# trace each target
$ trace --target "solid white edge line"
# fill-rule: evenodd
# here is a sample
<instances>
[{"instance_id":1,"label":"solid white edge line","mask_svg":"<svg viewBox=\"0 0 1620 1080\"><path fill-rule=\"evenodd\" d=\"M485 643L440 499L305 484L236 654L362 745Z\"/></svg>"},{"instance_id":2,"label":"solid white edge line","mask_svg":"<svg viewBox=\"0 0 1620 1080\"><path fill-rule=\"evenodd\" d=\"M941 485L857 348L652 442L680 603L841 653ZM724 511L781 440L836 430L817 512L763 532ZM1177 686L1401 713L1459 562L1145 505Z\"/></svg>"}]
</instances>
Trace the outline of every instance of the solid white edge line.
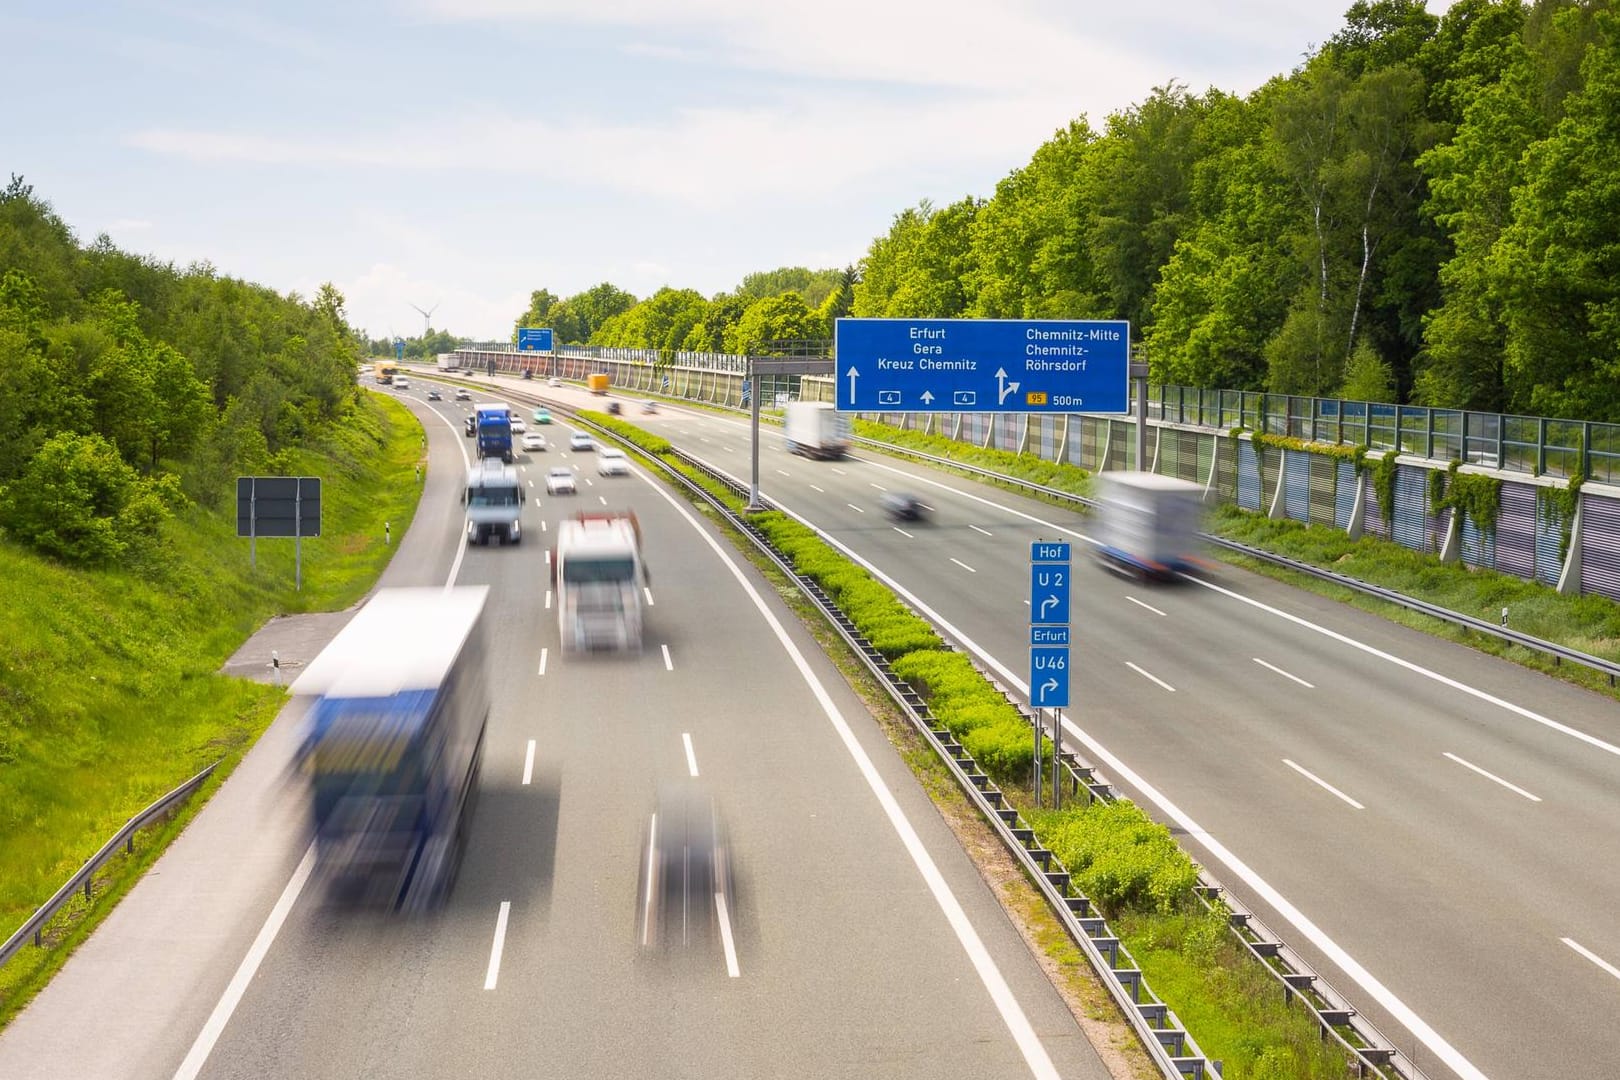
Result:
<instances>
[{"instance_id":1,"label":"solid white edge line","mask_svg":"<svg viewBox=\"0 0 1620 1080\"><path fill-rule=\"evenodd\" d=\"M1174 687L1145 670L1133 662L1127 661L1126 666L1159 686L1169 692L1176 692Z\"/></svg>"},{"instance_id":2,"label":"solid white edge line","mask_svg":"<svg viewBox=\"0 0 1620 1080\"><path fill-rule=\"evenodd\" d=\"M680 502L660 486L652 488L682 516L729 570L789 656L857 766L962 946L1033 1076L1043 1080L1060 1080L1060 1076L1029 1020L968 917L912 825L851 728L806 659L737 562Z\"/></svg>"},{"instance_id":3,"label":"solid white edge line","mask_svg":"<svg viewBox=\"0 0 1620 1080\"><path fill-rule=\"evenodd\" d=\"M978 573L975 569L967 564L953 557L950 557L950 561L969 572Z\"/></svg>"},{"instance_id":4,"label":"solid white edge line","mask_svg":"<svg viewBox=\"0 0 1620 1080\"><path fill-rule=\"evenodd\" d=\"M224 992L174 1075L174 1080L195 1080L270 948L278 932L302 890L314 867L315 847L312 841Z\"/></svg>"},{"instance_id":5,"label":"solid white edge line","mask_svg":"<svg viewBox=\"0 0 1620 1080\"><path fill-rule=\"evenodd\" d=\"M1064 714L1062 726L1120 778L1149 800L1232 873L1250 887L1286 921L1307 938L1358 985L1411 1031L1431 1052L1465 1080L1488 1080L1487 1076L1276 889L1164 795ZM1028 682L951 623L909 589L823 529L809 522L804 516L778 503L778 507L888 586L999 675L1005 683L1028 697ZM1081 533L965 492L968 497L1095 545L1099 542ZM1302 620L1225 589L1218 591L1303 624ZM918 478L942 488L948 486L928 478ZM877 466L910 476L877 461ZM1312 626L1333 637L1335 632ZM1351 641L1356 647L1376 651Z\"/></svg>"},{"instance_id":6,"label":"solid white edge line","mask_svg":"<svg viewBox=\"0 0 1620 1080\"><path fill-rule=\"evenodd\" d=\"M500 907L492 944L489 962L483 988L487 991L496 989L501 958L504 950L504 941L508 923L511 901L502 901Z\"/></svg>"},{"instance_id":7,"label":"solid white edge line","mask_svg":"<svg viewBox=\"0 0 1620 1080\"><path fill-rule=\"evenodd\" d=\"M716 891L714 895L720 925L728 976L732 978L741 977L737 958L727 904L723 892Z\"/></svg>"},{"instance_id":8,"label":"solid white edge line","mask_svg":"<svg viewBox=\"0 0 1620 1080\"><path fill-rule=\"evenodd\" d=\"M1531 801L1538 802L1543 801L1540 797L1448 751L1444 752L1444 756L1456 763L1518 794Z\"/></svg>"},{"instance_id":9,"label":"solid white edge line","mask_svg":"<svg viewBox=\"0 0 1620 1080\"><path fill-rule=\"evenodd\" d=\"M1365 806L1331 784L1307 770L1290 759L1282 758L1283 763L1322 788L1358 810L1365 810Z\"/></svg>"},{"instance_id":10,"label":"solid white edge line","mask_svg":"<svg viewBox=\"0 0 1620 1080\"><path fill-rule=\"evenodd\" d=\"M1307 688L1316 689L1313 684L1274 665L1258 657L1253 657L1253 661L1261 666L1298 684Z\"/></svg>"},{"instance_id":11,"label":"solid white edge line","mask_svg":"<svg viewBox=\"0 0 1620 1080\"><path fill-rule=\"evenodd\" d=\"M666 670L673 671L673 664L669 648L666 643L660 646Z\"/></svg>"},{"instance_id":12,"label":"solid white edge line","mask_svg":"<svg viewBox=\"0 0 1620 1080\"><path fill-rule=\"evenodd\" d=\"M1160 616L1167 617L1167 613L1158 608L1144 602L1133 596L1127 595L1125 598L1130 602L1151 612Z\"/></svg>"},{"instance_id":13,"label":"solid white edge line","mask_svg":"<svg viewBox=\"0 0 1620 1080\"><path fill-rule=\"evenodd\" d=\"M530 739L527 744L522 780L522 785L530 785L532 781L533 770L537 745L536 740Z\"/></svg>"},{"instance_id":14,"label":"solid white edge line","mask_svg":"<svg viewBox=\"0 0 1620 1080\"><path fill-rule=\"evenodd\" d=\"M1615 978L1620 979L1620 968L1610 963L1572 939L1568 937L1561 937L1561 941L1573 950Z\"/></svg>"},{"instance_id":15,"label":"solid white edge line","mask_svg":"<svg viewBox=\"0 0 1620 1080\"><path fill-rule=\"evenodd\" d=\"M690 733L682 732L682 739L690 776L694 778L700 776L695 758L695 752Z\"/></svg>"},{"instance_id":16,"label":"solid white edge line","mask_svg":"<svg viewBox=\"0 0 1620 1080\"><path fill-rule=\"evenodd\" d=\"M543 676L546 671L549 649L546 647L542 647L537 674Z\"/></svg>"}]
</instances>

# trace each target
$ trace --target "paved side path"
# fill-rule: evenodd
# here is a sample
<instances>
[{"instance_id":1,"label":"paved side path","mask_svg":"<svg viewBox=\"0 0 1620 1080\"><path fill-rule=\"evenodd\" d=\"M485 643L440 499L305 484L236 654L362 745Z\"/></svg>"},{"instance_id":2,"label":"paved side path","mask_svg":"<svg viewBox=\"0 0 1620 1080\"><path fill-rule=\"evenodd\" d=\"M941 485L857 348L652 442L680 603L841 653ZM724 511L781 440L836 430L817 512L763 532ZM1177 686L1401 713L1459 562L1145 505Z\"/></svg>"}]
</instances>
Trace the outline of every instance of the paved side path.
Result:
<instances>
[{"instance_id":1,"label":"paved side path","mask_svg":"<svg viewBox=\"0 0 1620 1080\"><path fill-rule=\"evenodd\" d=\"M304 666L315 657L359 609L358 605L344 611L300 614L274 617L249 638L222 666L219 673L267 683L277 682L278 676L271 662L279 657L281 685L290 684Z\"/></svg>"}]
</instances>

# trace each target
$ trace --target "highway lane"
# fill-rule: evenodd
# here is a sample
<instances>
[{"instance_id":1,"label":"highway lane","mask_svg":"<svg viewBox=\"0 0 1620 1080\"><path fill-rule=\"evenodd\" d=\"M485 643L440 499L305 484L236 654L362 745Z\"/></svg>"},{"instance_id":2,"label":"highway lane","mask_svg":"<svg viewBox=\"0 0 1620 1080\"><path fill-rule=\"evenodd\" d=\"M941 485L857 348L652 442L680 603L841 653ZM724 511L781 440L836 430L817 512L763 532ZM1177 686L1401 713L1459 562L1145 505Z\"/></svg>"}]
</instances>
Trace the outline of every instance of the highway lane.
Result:
<instances>
[{"instance_id":1,"label":"highway lane","mask_svg":"<svg viewBox=\"0 0 1620 1080\"><path fill-rule=\"evenodd\" d=\"M1538 990L1549 983L1591 995L1591 1008L1620 1000L1620 982L1564 938L1612 964L1620 952L1608 901L1615 887L1613 863L1591 855L1614 847L1616 772L1613 753L1199 586L1150 591L1089 568L1076 568L1084 728L1246 861L1386 981L1489 1076L1563 1076L1575 1065L1620 1067L1613 1046L1588 1045L1584 1012ZM911 480L870 462L818 463L785 456L768 430L761 469L764 492L806 513L927 601L1015 673L1023 667L1027 540L1051 531L985 503ZM1398 656L1406 656L1602 739L1614 739L1616 710L1607 699L1248 575L1228 573L1229 584ZM731 420L673 410L642 422L745 476L746 443ZM935 524L903 535L877 517L875 485L912 484L940 507ZM1270 903L1217 863L1216 872L1394 1034L1393 1015L1328 967L1325 953L1287 927ZM1083 531L1081 519L997 492L984 495L1000 506ZM1356 811L1283 759L1358 794L1368 811ZM1536 804L1500 784L1507 772L1544 800ZM1310 689L1253 661L1257 657L1317 685ZM1175 692L1124 666L1130 660Z\"/></svg>"},{"instance_id":2,"label":"highway lane","mask_svg":"<svg viewBox=\"0 0 1620 1080\"><path fill-rule=\"evenodd\" d=\"M552 450L538 464L572 463L590 483L575 498L538 496L526 507L524 544L468 551L459 580L491 585L497 679L484 776L462 879L447 910L422 927L330 908L314 891L300 897L202 1071L204 1077L397 1075L934 1076L1040 1075L1012 1035L928 886L792 658L775 644L729 569L692 529L696 520L637 479L597 479L592 455ZM733 980L718 955L667 965L638 960L632 932L640 840L657 781L682 777L695 763L729 820L742 878L735 921L739 975ZM560 653L555 622L544 607L546 538L561 516L607 497L610 506L634 505L648 539L653 580L645 650L638 657L579 657ZM1036 1052L1065 1076L1103 1076L1100 1063L954 839L875 727L856 723L851 731L925 846L1037 1036ZM859 702L778 602L765 600L841 715L858 717ZM499 965L489 959L502 905L507 905Z\"/></svg>"}]
</instances>

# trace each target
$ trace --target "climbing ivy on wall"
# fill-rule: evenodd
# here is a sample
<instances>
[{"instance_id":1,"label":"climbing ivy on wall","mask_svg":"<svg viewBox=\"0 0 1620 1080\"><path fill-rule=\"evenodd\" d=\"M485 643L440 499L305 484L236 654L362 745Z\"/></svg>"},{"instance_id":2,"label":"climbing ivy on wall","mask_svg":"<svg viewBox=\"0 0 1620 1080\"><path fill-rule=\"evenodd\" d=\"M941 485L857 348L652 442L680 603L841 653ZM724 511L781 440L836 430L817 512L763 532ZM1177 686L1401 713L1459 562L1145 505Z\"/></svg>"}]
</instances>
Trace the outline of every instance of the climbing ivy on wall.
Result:
<instances>
[{"instance_id":1,"label":"climbing ivy on wall","mask_svg":"<svg viewBox=\"0 0 1620 1080\"><path fill-rule=\"evenodd\" d=\"M1448 508L1461 513L1487 538L1494 537L1500 500L1501 480L1490 476L1475 474L1462 474L1458 471L1460 462L1453 460L1445 472L1434 470L1429 475L1430 510L1437 515Z\"/></svg>"}]
</instances>

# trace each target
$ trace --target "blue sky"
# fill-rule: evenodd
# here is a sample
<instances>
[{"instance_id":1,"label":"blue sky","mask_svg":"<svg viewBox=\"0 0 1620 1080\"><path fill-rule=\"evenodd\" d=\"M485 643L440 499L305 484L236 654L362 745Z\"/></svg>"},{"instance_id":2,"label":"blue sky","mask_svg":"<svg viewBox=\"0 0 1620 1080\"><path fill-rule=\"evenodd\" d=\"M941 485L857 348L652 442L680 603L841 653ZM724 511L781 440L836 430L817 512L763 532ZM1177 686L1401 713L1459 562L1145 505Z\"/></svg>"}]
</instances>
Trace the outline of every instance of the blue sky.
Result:
<instances>
[{"instance_id":1,"label":"blue sky","mask_svg":"<svg viewBox=\"0 0 1620 1080\"><path fill-rule=\"evenodd\" d=\"M1294 65L1339 28L1349 0L1138 0L1134 3L1046 0L777 0L370 0L363 2L61 4L59 0L4 0L0 21L7 62L0 68L0 174L21 173L86 242L106 231L120 247L184 264L205 259L222 272L307 296L329 279L346 294L351 322L373 334L421 332L416 306L435 309L432 326L477 338L505 338L537 287L567 296L606 279L642 297L667 284L711 294L734 287L746 273L787 265L840 266L858 261L898 211L926 197L941 205L971 194L984 196L1057 128L1083 114L1096 126L1167 81L1244 93Z\"/></svg>"}]
</instances>

